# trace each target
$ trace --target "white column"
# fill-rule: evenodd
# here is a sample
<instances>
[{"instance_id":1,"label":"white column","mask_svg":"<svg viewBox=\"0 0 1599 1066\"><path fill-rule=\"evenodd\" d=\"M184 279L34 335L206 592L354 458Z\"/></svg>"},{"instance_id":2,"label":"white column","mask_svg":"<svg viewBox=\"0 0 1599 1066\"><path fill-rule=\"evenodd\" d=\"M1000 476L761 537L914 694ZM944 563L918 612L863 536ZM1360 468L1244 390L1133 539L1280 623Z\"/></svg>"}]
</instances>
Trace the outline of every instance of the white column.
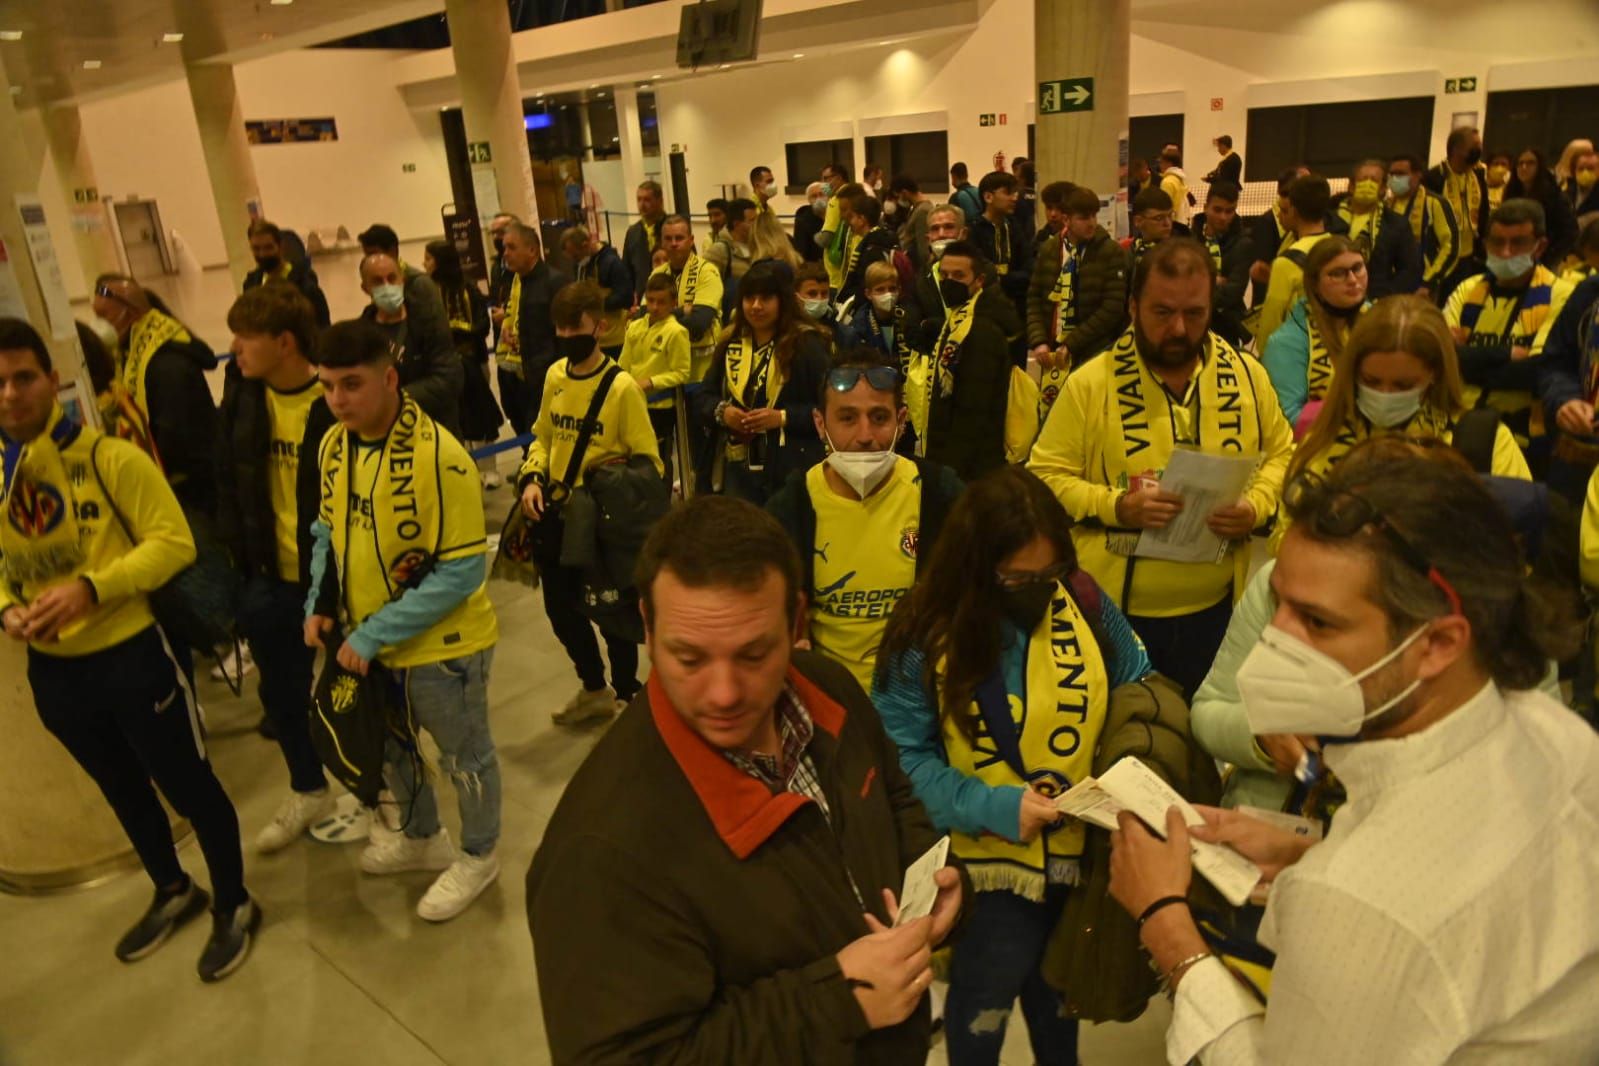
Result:
<instances>
[{"instance_id":1,"label":"white column","mask_svg":"<svg viewBox=\"0 0 1599 1066\"><path fill-rule=\"evenodd\" d=\"M255 266L247 234L252 210L261 211L261 197L244 125L244 117L231 64L190 61L186 67L187 79L221 230L235 286L242 286L246 274Z\"/></svg>"},{"instance_id":2,"label":"white column","mask_svg":"<svg viewBox=\"0 0 1599 1066\"><path fill-rule=\"evenodd\" d=\"M637 90L634 86L613 86L623 175L623 182L628 204L615 206L611 210L630 211L634 194L637 188L645 179L645 169Z\"/></svg>"},{"instance_id":3,"label":"white column","mask_svg":"<svg viewBox=\"0 0 1599 1066\"><path fill-rule=\"evenodd\" d=\"M102 274L119 272L120 266L114 238L107 224L105 208L98 202L98 186L90 152L83 133L78 107L71 105L43 107L44 127L59 181L73 213L72 230L78 259L85 278L85 288L91 288L94 278ZM80 201L76 198L80 191L92 194L97 199Z\"/></svg>"},{"instance_id":4,"label":"white column","mask_svg":"<svg viewBox=\"0 0 1599 1066\"><path fill-rule=\"evenodd\" d=\"M446 10L468 142L489 143L500 210L511 212L536 228L539 224L520 88L512 41L508 8L502 0L446 0Z\"/></svg>"},{"instance_id":5,"label":"white column","mask_svg":"<svg viewBox=\"0 0 1599 1066\"><path fill-rule=\"evenodd\" d=\"M1058 180L1068 180L1092 188L1104 200L1125 188L1122 177L1127 147L1130 47L1130 0L1035 0L1036 136L1036 166L1039 186ZM1066 106L1080 106L1089 87L1085 79L1093 79L1086 109L1048 113L1044 83L1067 82L1061 95Z\"/></svg>"}]
</instances>

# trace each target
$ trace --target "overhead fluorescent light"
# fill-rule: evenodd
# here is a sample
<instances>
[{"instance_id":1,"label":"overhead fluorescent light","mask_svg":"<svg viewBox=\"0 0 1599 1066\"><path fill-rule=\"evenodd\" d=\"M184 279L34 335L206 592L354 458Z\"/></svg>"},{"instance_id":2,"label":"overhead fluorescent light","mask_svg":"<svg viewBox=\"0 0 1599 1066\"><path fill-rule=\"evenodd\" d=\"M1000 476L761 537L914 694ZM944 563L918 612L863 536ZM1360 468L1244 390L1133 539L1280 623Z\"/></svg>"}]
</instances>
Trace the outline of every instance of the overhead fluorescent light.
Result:
<instances>
[{"instance_id":1,"label":"overhead fluorescent light","mask_svg":"<svg viewBox=\"0 0 1599 1066\"><path fill-rule=\"evenodd\" d=\"M5 30L0 32L0 41L20 41L23 37L23 31L17 30Z\"/></svg>"},{"instance_id":2,"label":"overhead fluorescent light","mask_svg":"<svg viewBox=\"0 0 1599 1066\"><path fill-rule=\"evenodd\" d=\"M804 58L804 53L796 53L791 57L796 60Z\"/></svg>"},{"instance_id":3,"label":"overhead fluorescent light","mask_svg":"<svg viewBox=\"0 0 1599 1066\"><path fill-rule=\"evenodd\" d=\"M657 80L661 79L664 75L657 73L652 75L652 80Z\"/></svg>"},{"instance_id":4,"label":"overhead fluorescent light","mask_svg":"<svg viewBox=\"0 0 1599 1066\"><path fill-rule=\"evenodd\" d=\"M180 32L169 32L162 35L162 39L163 43L180 43L184 38L184 34Z\"/></svg>"},{"instance_id":5,"label":"overhead fluorescent light","mask_svg":"<svg viewBox=\"0 0 1599 1066\"><path fill-rule=\"evenodd\" d=\"M295 0L270 0L271 6L290 6Z\"/></svg>"},{"instance_id":6,"label":"overhead fluorescent light","mask_svg":"<svg viewBox=\"0 0 1599 1066\"><path fill-rule=\"evenodd\" d=\"M97 59L93 59L83 61L82 66L84 70L94 70L101 69L102 65L102 61Z\"/></svg>"}]
</instances>

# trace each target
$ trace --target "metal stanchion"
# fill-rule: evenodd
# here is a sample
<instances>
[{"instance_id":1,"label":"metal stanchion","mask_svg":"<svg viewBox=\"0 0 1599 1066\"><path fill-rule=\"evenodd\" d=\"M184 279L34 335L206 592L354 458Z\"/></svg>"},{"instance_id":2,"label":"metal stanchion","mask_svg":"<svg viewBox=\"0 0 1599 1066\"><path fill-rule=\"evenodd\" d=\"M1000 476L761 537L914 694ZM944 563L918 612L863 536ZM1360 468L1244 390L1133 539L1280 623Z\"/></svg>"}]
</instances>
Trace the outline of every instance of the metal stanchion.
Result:
<instances>
[{"instance_id":1,"label":"metal stanchion","mask_svg":"<svg viewBox=\"0 0 1599 1066\"><path fill-rule=\"evenodd\" d=\"M674 389L673 405L676 425L674 446L681 497L685 502L693 498L695 473L693 459L693 450L690 438L690 428L685 391L682 387Z\"/></svg>"}]
</instances>

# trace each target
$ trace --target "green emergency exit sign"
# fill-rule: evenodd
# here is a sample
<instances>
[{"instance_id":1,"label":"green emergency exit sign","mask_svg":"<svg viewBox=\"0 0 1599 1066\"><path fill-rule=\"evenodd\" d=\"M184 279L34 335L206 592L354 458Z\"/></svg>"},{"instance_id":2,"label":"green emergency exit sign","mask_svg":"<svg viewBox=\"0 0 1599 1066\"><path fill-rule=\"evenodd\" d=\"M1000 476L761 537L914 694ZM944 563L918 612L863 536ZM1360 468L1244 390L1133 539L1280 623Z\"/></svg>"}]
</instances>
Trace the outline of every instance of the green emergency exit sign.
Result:
<instances>
[{"instance_id":1,"label":"green emergency exit sign","mask_svg":"<svg viewBox=\"0 0 1599 1066\"><path fill-rule=\"evenodd\" d=\"M1041 82L1038 91L1038 110L1040 114L1092 111L1094 107L1093 78L1081 77Z\"/></svg>"}]
</instances>

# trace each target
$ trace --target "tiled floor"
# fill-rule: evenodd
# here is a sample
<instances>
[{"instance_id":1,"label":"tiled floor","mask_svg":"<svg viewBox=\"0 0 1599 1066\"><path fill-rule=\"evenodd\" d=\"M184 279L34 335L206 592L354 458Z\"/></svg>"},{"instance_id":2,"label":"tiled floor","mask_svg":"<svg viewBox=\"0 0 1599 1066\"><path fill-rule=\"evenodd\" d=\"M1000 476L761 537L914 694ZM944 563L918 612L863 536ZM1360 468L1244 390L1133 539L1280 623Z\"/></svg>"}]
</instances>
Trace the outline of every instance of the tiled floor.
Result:
<instances>
[{"instance_id":1,"label":"tiled floor","mask_svg":"<svg viewBox=\"0 0 1599 1066\"><path fill-rule=\"evenodd\" d=\"M523 877L561 789L596 738L555 729L548 719L576 683L533 592L497 582L490 588L502 629L491 684L492 720L504 775L503 880L458 919L439 927L422 922L412 913L429 875L367 878L356 869L357 849L302 842L269 859L246 853L248 880L267 920L255 953L243 970L215 987L200 984L193 967L204 939L203 923L191 926L153 956L131 967L115 962L110 947L148 900L148 882L136 873L66 896L0 899L0 1066L187 1066L343 1066L349 1064L486 1066L548 1063L524 910ZM247 842L269 818L287 785L276 747L253 733L259 711L251 691L235 699L220 684L203 683L215 765L240 814ZM1160 1000L1136 1024L1086 1028L1080 1054L1089 1065L1161 1063L1166 1007ZM192 327L219 349L226 345L227 278L214 273L161 288ZM337 317L353 313L361 301L351 256L318 265ZM1005 1063L1020 1066L1032 1061L1019 1020L1008 1036ZM486 495L491 526L511 504L507 490ZM199 852L190 842L180 853L191 872L204 874ZM446 822L457 825L446 782L442 785ZM946 1062L940 1045L928 1062Z\"/></svg>"}]
</instances>

